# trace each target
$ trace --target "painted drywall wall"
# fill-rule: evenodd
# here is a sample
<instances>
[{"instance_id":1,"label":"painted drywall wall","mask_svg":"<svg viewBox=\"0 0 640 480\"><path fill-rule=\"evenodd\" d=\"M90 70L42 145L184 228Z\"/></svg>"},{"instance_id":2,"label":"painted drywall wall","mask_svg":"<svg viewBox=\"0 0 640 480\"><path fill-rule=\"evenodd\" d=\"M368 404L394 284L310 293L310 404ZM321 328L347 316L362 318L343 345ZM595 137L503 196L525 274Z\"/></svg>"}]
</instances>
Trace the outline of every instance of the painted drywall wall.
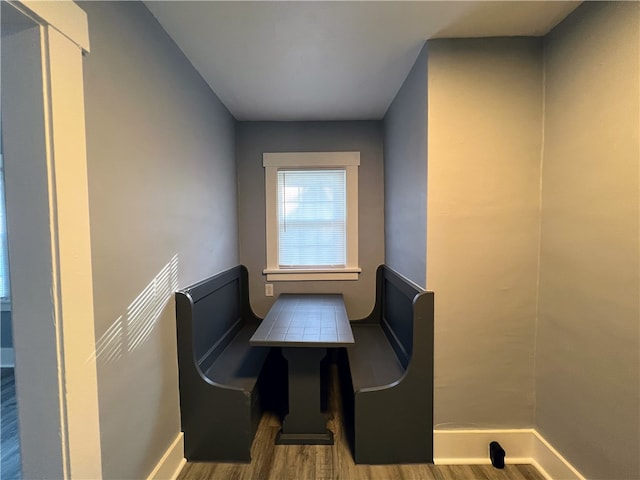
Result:
<instances>
[{"instance_id":1,"label":"painted drywall wall","mask_svg":"<svg viewBox=\"0 0 640 480\"><path fill-rule=\"evenodd\" d=\"M4 305L0 318L0 348L13 348L11 320L11 314L10 309L4 310ZM0 158L3 152L2 139L2 124L0 119ZM0 198L0 202L4 202L4 197ZM4 230L6 231L6 226Z\"/></svg>"},{"instance_id":2,"label":"painted drywall wall","mask_svg":"<svg viewBox=\"0 0 640 480\"><path fill-rule=\"evenodd\" d=\"M378 265L384 263L384 213L382 123L374 121L339 122L239 122L237 126L237 140L239 239L240 262L248 267L250 298L253 309L260 317L264 316L276 297L282 293L314 292L321 293L343 293L349 317L353 319L363 318L372 310L375 297L375 272ZM298 151L360 151L360 165L358 174L359 230L359 259L362 272L357 281L336 281L274 282L274 297L264 297L265 276L261 273L266 265L265 228L265 184L262 157L263 152L294 152Z\"/></svg>"},{"instance_id":3,"label":"painted drywall wall","mask_svg":"<svg viewBox=\"0 0 640 480\"><path fill-rule=\"evenodd\" d=\"M438 427L510 428L532 426L534 416L534 333L536 313L542 104L542 46L540 38L492 38L439 40L428 41L428 189L427 212L427 288L436 292L434 424Z\"/></svg>"},{"instance_id":4,"label":"painted drywall wall","mask_svg":"<svg viewBox=\"0 0 640 480\"><path fill-rule=\"evenodd\" d=\"M426 246L427 163L427 46L425 45L384 117L384 177L385 199L385 259L388 266L422 287L426 285Z\"/></svg>"},{"instance_id":5,"label":"painted drywall wall","mask_svg":"<svg viewBox=\"0 0 640 480\"><path fill-rule=\"evenodd\" d=\"M13 338L12 317L12 312L9 310L2 310L0 317L0 366L5 367L9 367L14 366Z\"/></svg>"},{"instance_id":6,"label":"painted drywall wall","mask_svg":"<svg viewBox=\"0 0 640 480\"><path fill-rule=\"evenodd\" d=\"M11 310L2 310L0 318L0 348L13 348L11 317Z\"/></svg>"},{"instance_id":7,"label":"painted drywall wall","mask_svg":"<svg viewBox=\"0 0 640 480\"><path fill-rule=\"evenodd\" d=\"M640 271L639 267L640 59L640 4L636 2L586 2L545 38L545 126L542 193L539 314L536 353L536 427L585 477L593 479L640 479L640 314L639 307Z\"/></svg>"},{"instance_id":8,"label":"painted drywall wall","mask_svg":"<svg viewBox=\"0 0 640 480\"><path fill-rule=\"evenodd\" d=\"M5 307L3 304L3 309L0 316L0 348L4 349L13 347L12 331L11 318L11 312L8 307L5 311ZM0 119L0 158L3 152L2 139L2 124ZM0 200L0 202L4 202L4 195ZM6 232L6 227L4 227L4 231Z\"/></svg>"},{"instance_id":9,"label":"painted drywall wall","mask_svg":"<svg viewBox=\"0 0 640 480\"><path fill-rule=\"evenodd\" d=\"M84 62L89 191L102 454L104 478L145 478L180 431L174 308L172 292L237 264L236 177L233 118L141 2L80 2L88 15L91 50Z\"/></svg>"}]
</instances>

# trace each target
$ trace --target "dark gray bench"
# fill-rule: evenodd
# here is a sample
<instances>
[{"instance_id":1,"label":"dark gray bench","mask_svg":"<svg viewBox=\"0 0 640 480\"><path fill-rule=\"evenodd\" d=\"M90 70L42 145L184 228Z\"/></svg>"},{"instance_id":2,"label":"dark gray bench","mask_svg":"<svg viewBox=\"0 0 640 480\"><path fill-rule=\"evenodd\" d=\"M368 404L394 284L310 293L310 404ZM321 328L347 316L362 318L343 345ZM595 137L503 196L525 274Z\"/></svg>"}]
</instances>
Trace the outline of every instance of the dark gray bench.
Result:
<instances>
[{"instance_id":1,"label":"dark gray bench","mask_svg":"<svg viewBox=\"0 0 640 480\"><path fill-rule=\"evenodd\" d=\"M238 266L176 293L176 310L181 420L185 446L185 458L190 461L251 462L250 451L262 410L260 401L265 362L269 353L269 347L250 347L249 340L261 320L253 314L249 304L247 269L243 266Z\"/></svg>"},{"instance_id":2,"label":"dark gray bench","mask_svg":"<svg viewBox=\"0 0 640 480\"><path fill-rule=\"evenodd\" d=\"M356 345L347 347L341 360L346 424L356 464L433 463L433 293L424 291L384 265L377 270L376 301L372 314L365 319L351 322Z\"/></svg>"}]
</instances>

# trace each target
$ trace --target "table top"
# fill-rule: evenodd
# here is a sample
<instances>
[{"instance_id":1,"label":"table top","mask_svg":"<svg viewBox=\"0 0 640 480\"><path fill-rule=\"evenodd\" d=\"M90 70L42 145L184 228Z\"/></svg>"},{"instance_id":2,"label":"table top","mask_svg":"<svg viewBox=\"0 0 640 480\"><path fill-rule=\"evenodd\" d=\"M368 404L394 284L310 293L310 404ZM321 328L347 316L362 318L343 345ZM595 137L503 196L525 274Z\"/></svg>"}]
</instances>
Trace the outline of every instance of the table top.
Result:
<instances>
[{"instance_id":1,"label":"table top","mask_svg":"<svg viewBox=\"0 0 640 480\"><path fill-rule=\"evenodd\" d=\"M250 340L250 344L258 346L311 347L338 347L353 344L354 340L350 324L347 315L342 294L281 294L271 308Z\"/></svg>"}]
</instances>

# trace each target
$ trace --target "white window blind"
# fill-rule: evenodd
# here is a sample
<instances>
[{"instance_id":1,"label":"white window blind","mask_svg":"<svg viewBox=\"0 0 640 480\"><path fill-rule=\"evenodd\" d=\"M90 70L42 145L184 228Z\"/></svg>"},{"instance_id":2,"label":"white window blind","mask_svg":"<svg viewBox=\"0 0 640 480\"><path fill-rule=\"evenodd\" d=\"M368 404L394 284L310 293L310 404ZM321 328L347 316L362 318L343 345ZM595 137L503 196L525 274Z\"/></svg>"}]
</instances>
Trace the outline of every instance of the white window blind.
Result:
<instances>
[{"instance_id":1,"label":"white window blind","mask_svg":"<svg viewBox=\"0 0 640 480\"><path fill-rule=\"evenodd\" d=\"M346 173L345 169L320 169L318 170L278 170L277 191L278 238L278 261L280 268L344 267L346 263L347 236Z\"/></svg>"}]
</instances>

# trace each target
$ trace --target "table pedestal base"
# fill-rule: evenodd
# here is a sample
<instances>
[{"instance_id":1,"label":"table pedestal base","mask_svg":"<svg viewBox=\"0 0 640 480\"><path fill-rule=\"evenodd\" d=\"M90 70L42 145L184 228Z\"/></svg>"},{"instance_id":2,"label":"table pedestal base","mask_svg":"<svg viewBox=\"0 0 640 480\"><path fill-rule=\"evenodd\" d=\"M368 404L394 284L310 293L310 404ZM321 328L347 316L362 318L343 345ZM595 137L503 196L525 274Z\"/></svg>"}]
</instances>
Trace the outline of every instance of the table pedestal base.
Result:
<instances>
[{"instance_id":1,"label":"table pedestal base","mask_svg":"<svg viewBox=\"0 0 640 480\"><path fill-rule=\"evenodd\" d=\"M326 428L326 419L321 410L320 371L321 360L325 357L327 352L325 348L283 347L282 352L288 363L289 414L284 419L282 428L276 439L276 444L297 444L308 445L312 444L327 445L333 445L333 433Z\"/></svg>"}]
</instances>

